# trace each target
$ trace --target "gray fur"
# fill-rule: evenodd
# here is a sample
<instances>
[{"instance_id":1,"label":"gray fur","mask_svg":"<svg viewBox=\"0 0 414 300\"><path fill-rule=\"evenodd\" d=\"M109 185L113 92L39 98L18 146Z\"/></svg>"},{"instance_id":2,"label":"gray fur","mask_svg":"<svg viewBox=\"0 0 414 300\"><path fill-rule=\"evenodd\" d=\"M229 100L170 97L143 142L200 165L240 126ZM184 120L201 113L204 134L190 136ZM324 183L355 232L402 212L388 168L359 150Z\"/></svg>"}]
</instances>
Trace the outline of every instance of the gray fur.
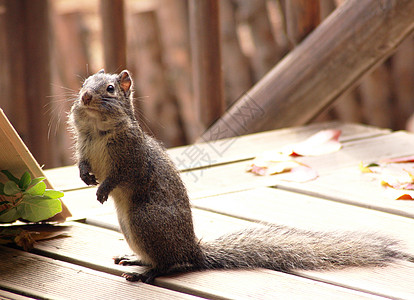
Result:
<instances>
[{"instance_id":1,"label":"gray fur","mask_svg":"<svg viewBox=\"0 0 414 300\"><path fill-rule=\"evenodd\" d=\"M397 241L378 236L352 232L332 233L313 232L280 226L269 226L257 229L249 229L224 236L212 242L201 242L195 237L188 195L178 171L162 146L151 137L144 133L135 118L132 100L132 81L127 70L117 74L107 74L101 71L86 80L71 110L70 119L76 141L76 152L81 178L88 185L99 184L96 197L102 204L111 195L114 200L121 229L132 250L141 258L140 263L152 266L145 274L125 274L127 280L139 280L150 282L157 276L174 272L205 269L255 268L260 267L276 270L307 269L328 269L345 266L383 265L393 259L403 257L396 248Z\"/></svg>"}]
</instances>

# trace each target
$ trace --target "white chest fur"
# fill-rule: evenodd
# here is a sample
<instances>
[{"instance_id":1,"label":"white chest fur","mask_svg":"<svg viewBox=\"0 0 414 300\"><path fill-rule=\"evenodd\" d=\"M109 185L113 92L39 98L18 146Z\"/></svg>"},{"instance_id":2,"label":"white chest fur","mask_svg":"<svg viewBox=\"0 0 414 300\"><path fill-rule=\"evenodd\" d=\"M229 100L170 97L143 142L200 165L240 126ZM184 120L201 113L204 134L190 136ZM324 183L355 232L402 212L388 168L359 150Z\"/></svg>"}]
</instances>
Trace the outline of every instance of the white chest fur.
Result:
<instances>
[{"instance_id":1,"label":"white chest fur","mask_svg":"<svg viewBox=\"0 0 414 300\"><path fill-rule=\"evenodd\" d=\"M131 222L131 213L135 213L131 211L131 200L132 194L130 190L126 188L116 188L112 191L111 195L114 201L116 207L119 224L127 242L134 253L139 256L142 261L155 266L154 262L142 248L141 243L136 233L135 225Z\"/></svg>"},{"instance_id":2,"label":"white chest fur","mask_svg":"<svg viewBox=\"0 0 414 300\"><path fill-rule=\"evenodd\" d=\"M108 176L109 168L111 161L108 150L107 146L108 142L108 138L105 136L95 137L90 140L86 143L84 143L84 147L83 151L84 156L88 159L93 173L99 182L101 182Z\"/></svg>"}]
</instances>

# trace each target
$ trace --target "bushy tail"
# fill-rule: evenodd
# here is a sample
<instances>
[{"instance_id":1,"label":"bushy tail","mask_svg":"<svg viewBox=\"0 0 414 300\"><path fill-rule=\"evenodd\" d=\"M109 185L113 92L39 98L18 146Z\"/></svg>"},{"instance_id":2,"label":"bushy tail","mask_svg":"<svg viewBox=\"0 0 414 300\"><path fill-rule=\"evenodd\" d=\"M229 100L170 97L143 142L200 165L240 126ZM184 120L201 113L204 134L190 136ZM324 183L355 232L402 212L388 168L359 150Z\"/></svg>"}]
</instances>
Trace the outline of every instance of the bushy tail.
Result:
<instances>
[{"instance_id":1,"label":"bushy tail","mask_svg":"<svg viewBox=\"0 0 414 300\"><path fill-rule=\"evenodd\" d=\"M355 232L315 232L280 226L268 226L261 228L253 228L223 236L211 242L205 242L200 245L205 256L206 269L263 268L281 271L286 271L294 269L332 269L347 266L375 266L384 265L394 259L399 258L408 259L405 255L398 250L398 241L377 235Z\"/></svg>"}]
</instances>

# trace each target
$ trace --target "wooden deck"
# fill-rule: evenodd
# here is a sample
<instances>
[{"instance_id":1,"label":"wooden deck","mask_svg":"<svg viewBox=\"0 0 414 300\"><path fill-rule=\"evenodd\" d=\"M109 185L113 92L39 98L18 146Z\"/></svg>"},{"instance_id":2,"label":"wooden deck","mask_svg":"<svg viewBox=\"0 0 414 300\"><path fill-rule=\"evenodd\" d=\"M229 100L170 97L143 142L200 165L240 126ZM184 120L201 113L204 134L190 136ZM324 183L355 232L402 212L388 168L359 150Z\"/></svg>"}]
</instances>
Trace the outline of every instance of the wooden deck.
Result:
<instances>
[{"instance_id":1,"label":"wooden deck","mask_svg":"<svg viewBox=\"0 0 414 300\"><path fill-rule=\"evenodd\" d=\"M356 230L380 232L403 240L408 253L414 254L414 201L397 201L395 196L405 192L386 189L370 177L360 172L358 165L361 161L372 162L387 158L414 155L414 135L406 132L398 132L358 125L329 123L261 133L218 142L171 149L169 153L181 170L192 199L196 234L204 239L211 239L224 233L248 226L253 222L268 222L321 230ZM383 298L402 299L414 299L414 264L401 261L386 267L374 268L353 268L330 272L310 271L295 271L290 274L261 269L256 270L195 272L156 279L155 285L128 282L119 276L126 270L140 271L141 267L123 267L112 264L112 256L131 252L119 231L111 200L102 205L97 202L95 196L96 188L88 188L80 181L76 167L66 167L46 171L47 176L57 189L65 191L64 201L74 215L74 220L61 225L66 226L67 236L38 242L31 254L8 247L0 247L0 299L17 299L40 298L67 299L190 299L199 297L221 299L377 299ZM278 180L278 176L261 177L245 172L248 161L265 150L277 149L284 145L303 140L312 134L324 128L337 128L342 130L341 141L343 148L337 152L316 157L303 157L299 159L319 172L319 179L304 183L295 183Z\"/></svg>"}]
</instances>

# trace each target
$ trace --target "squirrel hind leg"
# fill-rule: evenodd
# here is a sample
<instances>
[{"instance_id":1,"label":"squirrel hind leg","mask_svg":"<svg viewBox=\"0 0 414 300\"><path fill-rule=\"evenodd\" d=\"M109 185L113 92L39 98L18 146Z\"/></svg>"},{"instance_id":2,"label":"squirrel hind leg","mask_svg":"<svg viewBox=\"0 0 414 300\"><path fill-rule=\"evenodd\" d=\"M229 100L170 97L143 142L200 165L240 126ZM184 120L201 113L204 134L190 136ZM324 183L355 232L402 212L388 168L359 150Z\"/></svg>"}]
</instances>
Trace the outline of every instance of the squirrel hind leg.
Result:
<instances>
[{"instance_id":1,"label":"squirrel hind leg","mask_svg":"<svg viewBox=\"0 0 414 300\"><path fill-rule=\"evenodd\" d=\"M139 259L134 255L121 255L123 256L119 256L113 257L114 263L118 265L129 266L151 266L150 264L146 263Z\"/></svg>"},{"instance_id":2,"label":"squirrel hind leg","mask_svg":"<svg viewBox=\"0 0 414 300\"><path fill-rule=\"evenodd\" d=\"M141 281L144 283L146 283L150 284L154 282L155 278L166 274L154 268L153 268L143 273L139 273L133 272L123 273L122 276L123 277L128 281L134 282Z\"/></svg>"},{"instance_id":3,"label":"squirrel hind leg","mask_svg":"<svg viewBox=\"0 0 414 300\"><path fill-rule=\"evenodd\" d=\"M158 268L160 267L151 268L143 273L138 273L134 272L126 273L122 274L122 277L126 278L127 281L141 281L145 283L149 283L149 284L153 283L156 277L167 275L178 274L183 272L194 271L204 269L197 265L190 264L186 264L178 265L166 268Z\"/></svg>"}]
</instances>

